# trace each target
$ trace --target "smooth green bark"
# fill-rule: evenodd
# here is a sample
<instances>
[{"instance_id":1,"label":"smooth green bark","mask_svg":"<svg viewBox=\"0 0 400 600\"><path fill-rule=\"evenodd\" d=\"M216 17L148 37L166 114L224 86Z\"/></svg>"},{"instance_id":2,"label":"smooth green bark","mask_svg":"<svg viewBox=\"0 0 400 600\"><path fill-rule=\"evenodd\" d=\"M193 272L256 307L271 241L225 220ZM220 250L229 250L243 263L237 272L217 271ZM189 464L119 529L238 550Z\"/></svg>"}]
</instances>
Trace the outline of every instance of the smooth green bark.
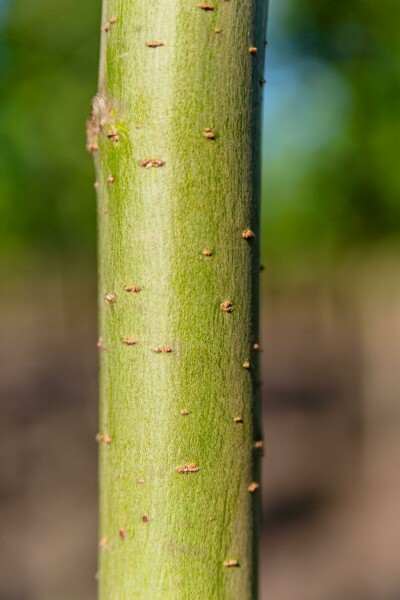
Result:
<instances>
[{"instance_id":1,"label":"smooth green bark","mask_svg":"<svg viewBox=\"0 0 400 600\"><path fill-rule=\"evenodd\" d=\"M259 481L260 450L254 446L261 438L258 392L258 333L260 116L266 10L263 0L217 0L212 11L199 8L197 0L104 0L99 92L94 101L88 143L95 156L98 186L101 408L100 413L100 542L99 600L254 600L257 596L257 559L260 490L248 491L249 484ZM194 464L200 470L180 474L176 467ZM162 166L143 167L147 158L163 161ZM238 561L239 566L223 566L228 560ZM233 305L226 311L220 307L227 300ZM129 286L139 286L141 291L125 291ZM242 237L249 228L256 236Z\"/></svg>"}]
</instances>

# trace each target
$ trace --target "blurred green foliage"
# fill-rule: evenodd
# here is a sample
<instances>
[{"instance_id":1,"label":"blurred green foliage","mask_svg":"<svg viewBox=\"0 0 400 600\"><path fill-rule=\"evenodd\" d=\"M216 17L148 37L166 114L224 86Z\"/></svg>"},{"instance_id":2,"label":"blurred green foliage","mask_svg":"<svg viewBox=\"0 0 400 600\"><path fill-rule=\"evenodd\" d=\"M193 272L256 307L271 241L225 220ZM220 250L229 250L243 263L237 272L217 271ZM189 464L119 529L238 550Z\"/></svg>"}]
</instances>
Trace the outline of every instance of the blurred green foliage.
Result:
<instances>
[{"instance_id":1,"label":"blurred green foliage","mask_svg":"<svg viewBox=\"0 0 400 600\"><path fill-rule=\"evenodd\" d=\"M0 235L2 255L30 252L67 254L73 252L94 254L95 234L95 203L92 162L85 149L85 121L90 109L90 101L96 90L100 31L100 0L56 0L7 0L3 5L0 57L0 148L0 192L1 204Z\"/></svg>"},{"instance_id":2,"label":"blurred green foliage","mask_svg":"<svg viewBox=\"0 0 400 600\"><path fill-rule=\"evenodd\" d=\"M400 221L400 171L397 164L397 146L400 133L400 48L398 0L337 0L334 4L311 0L271 0L265 88L266 114L264 130L263 199L264 255L278 261L312 253L319 259L337 256L353 246L398 236ZM75 254L95 257L95 202L92 161L85 151L85 121L97 84L101 0L29 0L1 0L0 85L0 200L1 204L0 243L2 256L48 255L66 257Z\"/></svg>"},{"instance_id":3,"label":"blurred green foliage","mask_svg":"<svg viewBox=\"0 0 400 600\"><path fill-rule=\"evenodd\" d=\"M337 257L351 247L392 238L398 235L400 222L400 171L398 167L398 141L400 134L400 14L398 0L337 0L333 3L316 0L271 0L267 73L268 78L264 165L264 250L268 255L291 260L296 254L312 254L319 259Z\"/></svg>"}]
</instances>

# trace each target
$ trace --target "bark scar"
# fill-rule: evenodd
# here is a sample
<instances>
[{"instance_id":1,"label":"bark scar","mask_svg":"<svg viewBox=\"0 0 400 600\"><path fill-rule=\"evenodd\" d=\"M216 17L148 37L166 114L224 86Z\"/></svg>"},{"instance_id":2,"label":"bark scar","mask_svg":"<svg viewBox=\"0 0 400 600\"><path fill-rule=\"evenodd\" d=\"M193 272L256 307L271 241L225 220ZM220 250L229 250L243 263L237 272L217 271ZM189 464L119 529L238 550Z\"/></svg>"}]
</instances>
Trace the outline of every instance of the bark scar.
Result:
<instances>
[{"instance_id":1,"label":"bark scar","mask_svg":"<svg viewBox=\"0 0 400 600\"><path fill-rule=\"evenodd\" d=\"M257 490L258 490L260 486L259 483L255 482L252 482L248 487L248 492L253 493Z\"/></svg>"},{"instance_id":2,"label":"bark scar","mask_svg":"<svg viewBox=\"0 0 400 600\"><path fill-rule=\"evenodd\" d=\"M165 45L165 42L158 40L154 40L152 41L146 42L146 46L150 48L154 48L161 47Z\"/></svg>"},{"instance_id":3,"label":"bark scar","mask_svg":"<svg viewBox=\"0 0 400 600\"><path fill-rule=\"evenodd\" d=\"M136 345L137 343L138 342L134 339L129 337L126 337L122 340L124 344L129 345Z\"/></svg>"},{"instance_id":4,"label":"bark scar","mask_svg":"<svg viewBox=\"0 0 400 600\"><path fill-rule=\"evenodd\" d=\"M157 168L162 167L165 163L165 161L161 159L153 158L145 158L147 159L143 159L139 162L139 166L147 169L150 168Z\"/></svg>"},{"instance_id":5,"label":"bark scar","mask_svg":"<svg viewBox=\"0 0 400 600\"><path fill-rule=\"evenodd\" d=\"M93 153L98 150L98 139L100 131L110 119L110 116L113 110L113 107L111 102L104 93L99 92L92 100L91 111L86 123L86 129L87 143L86 147L88 151Z\"/></svg>"},{"instance_id":6,"label":"bark scar","mask_svg":"<svg viewBox=\"0 0 400 600\"><path fill-rule=\"evenodd\" d=\"M223 566L228 568L233 567L239 567L240 565L239 561L237 560L227 560L223 562Z\"/></svg>"},{"instance_id":7,"label":"bark scar","mask_svg":"<svg viewBox=\"0 0 400 600\"><path fill-rule=\"evenodd\" d=\"M195 473L199 471L200 469L196 464L192 463L189 463L191 464L176 467L176 472L182 474L191 473Z\"/></svg>"},{"instance_id":8,"label":"bark scar","mask_svg":"<svg viewBox=\"0 0 400 600\"><path fill-rule=\"evenodd\" d=\"M223 312L225 312L229 313L233 312L233 304L228 300L227 300L222 303L221 303L220 307Z\"/></svg>"},{"instance_id":9,"label":"bark scar","mask_svg":"<svg viewBox=\"0 0 400 600\"><path fill-rule=\"evenodd\" d=\"M247 240L255 237L255 235L253 231L249 229L247 229L242 232L242 237Z\"/></svg>"},{"instance_id":10,"label":"bark scar","mask_svg":"<svg viewBox=\"0 0 400 600\"><path fill-rule=\"evenodd\" d=\"M164 346L162 347L157 347L153 349L153 352L156 353L172 353L173 351L174 350L170 347Z\"/></svg>"}]
</instances>

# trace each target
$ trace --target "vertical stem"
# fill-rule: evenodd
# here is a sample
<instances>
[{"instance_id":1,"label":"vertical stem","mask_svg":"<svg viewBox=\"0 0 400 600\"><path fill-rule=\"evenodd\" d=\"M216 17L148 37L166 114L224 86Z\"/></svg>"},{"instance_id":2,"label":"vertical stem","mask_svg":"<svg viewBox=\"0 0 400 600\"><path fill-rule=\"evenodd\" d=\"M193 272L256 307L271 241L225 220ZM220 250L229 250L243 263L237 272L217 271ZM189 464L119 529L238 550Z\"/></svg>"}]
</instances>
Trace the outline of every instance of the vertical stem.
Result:
<instances>
[{"instance_id":1,"label":"vertical stem","mask_svg":"<svg viewBox=\"0 0 400 600\"><path fill-rule=\"evenodd\" d=\"M257 596L257 557L259 512L259 472L260 410L258 396L258 344L260 117L266 11L265 0L214 0L212 7L193 0L104 0L99 92L89 121L88 144L95 157L98 193L101 387L100 432L100 600L220 600L254 600Z\"/></svg>"}]
</instances>

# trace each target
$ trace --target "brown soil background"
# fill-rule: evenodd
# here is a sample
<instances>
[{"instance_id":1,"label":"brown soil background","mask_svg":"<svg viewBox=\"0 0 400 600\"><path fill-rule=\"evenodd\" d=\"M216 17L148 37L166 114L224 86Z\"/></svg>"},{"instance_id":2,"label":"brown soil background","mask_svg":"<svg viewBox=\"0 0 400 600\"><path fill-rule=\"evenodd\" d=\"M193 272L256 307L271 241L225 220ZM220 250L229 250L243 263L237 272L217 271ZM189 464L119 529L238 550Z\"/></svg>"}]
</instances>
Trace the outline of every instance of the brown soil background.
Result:
<instances>
[{"instance_id":1,"label":"brown soil background","mask_svg":"<svg viewBox=\"0 0 400 600\"><path fill-rule=\"evenodd\" d=\"M400 600L400 417L398 364L400 327L398 260L375 254L373 258L359 257L332 272L298 276L294 279L264 275L262 341L265 454L263 465L263 526L261 564L261 600ZM0 600L94 600L96 587L97 517L97 449L94 437L97 430L97 399L96 298L95 281L86 277L59 272L51 277L31 273L23 278L9 277L0 294L0 415L1 419L0 506L1 531Z\"/></svg>"}]
</instances>

